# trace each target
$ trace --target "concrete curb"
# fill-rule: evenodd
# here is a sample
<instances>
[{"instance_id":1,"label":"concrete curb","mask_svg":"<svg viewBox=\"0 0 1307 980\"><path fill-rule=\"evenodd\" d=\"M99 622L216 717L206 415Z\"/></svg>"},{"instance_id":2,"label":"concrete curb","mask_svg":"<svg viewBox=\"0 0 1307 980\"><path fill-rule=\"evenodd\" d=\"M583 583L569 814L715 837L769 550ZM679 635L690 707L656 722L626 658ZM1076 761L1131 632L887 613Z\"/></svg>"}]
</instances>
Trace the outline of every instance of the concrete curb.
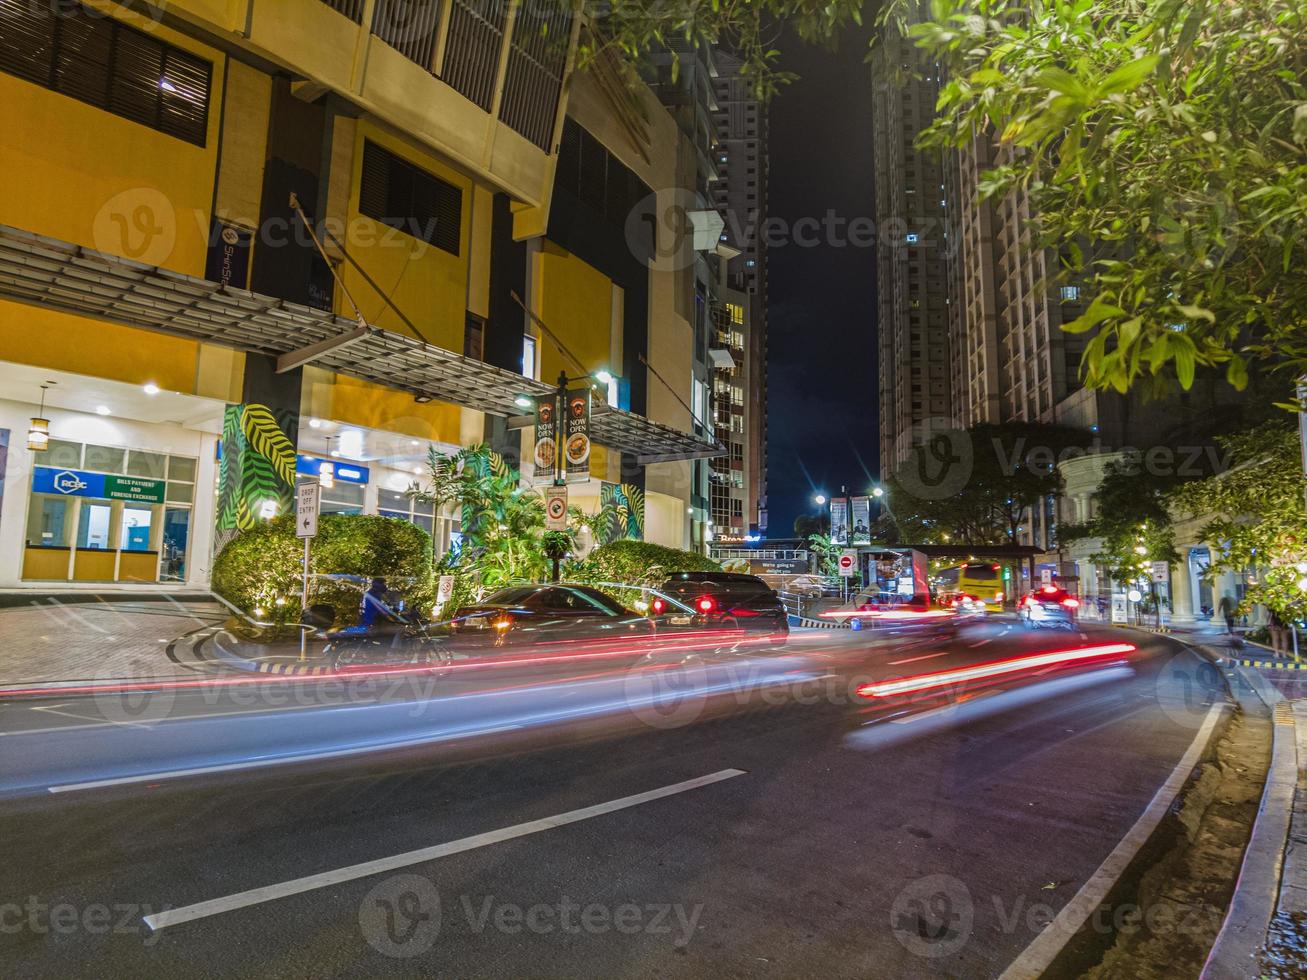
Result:
<instances>
[{"instance_id":1,"label":"concrete curb","mask_svg":"<svg viewBox=\"0 0 1307 980\"><path fill-rule=\"evenodd\" d=\"M849 629L848 623L809 619L809 618L790 615L787 617L789 625L793 628L824 629L828 630Z\"/></svg>"},{"instance_id":2,"label":"concrete curb","mask_svg":"<svg viewBox=\"0 0 1307 980\"><path fill-rule=\"evenodd\" d=\"M329 665L313 665L294 662L261 660L254 660L244 656L225 645L219 638L227 636L226 631L221 631L207 640L216 649L222 661L238 669L248 672L282 676L322 676L336 673Z\"/></svg>"},{"instance_id":3,"label":"concrete curb","mask_svg":"<svg viewBox=\"0 0 1307 980\"><path fill-rule=\"evenodd\" d=\"M1233 980L1258 974L1256 958L1265 944L1279 894L1298 774L1297 738L1293 711L1277 692L1259 676L1260 685L1245 677L1256 694L1272 711L1272 755L1259 808L1245 852L1234 894L1220 930L1200 976L1206 980Z\"/></svg>"}]
</instances>

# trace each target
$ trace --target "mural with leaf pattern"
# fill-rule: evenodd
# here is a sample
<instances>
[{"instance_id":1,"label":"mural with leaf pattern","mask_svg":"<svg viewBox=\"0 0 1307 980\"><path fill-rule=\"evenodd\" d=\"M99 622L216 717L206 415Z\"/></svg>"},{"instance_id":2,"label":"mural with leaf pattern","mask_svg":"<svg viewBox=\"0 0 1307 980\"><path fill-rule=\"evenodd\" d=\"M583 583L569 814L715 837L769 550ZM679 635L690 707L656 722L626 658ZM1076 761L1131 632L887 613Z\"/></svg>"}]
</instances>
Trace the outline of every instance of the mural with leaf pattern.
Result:
<instances>
[{"instance_id":1,"label":"mural with leaf pattern","mask_svg":"<svg viewBox=\"0 0 1307 980\"><path fill-rule=\"evenodd\" d=\"M298 430L298 412L275 411L262 404L227 405L224 414L219 482L217 529L221 534L251 528L261 519L264 502L275 502L277 515L284 513L293 506L296 464L296 447L289 434Z\"/></svg>"},{"instance_id":2,"label":"mural with leaf pattern","mask_svg":"<svg viewBox=\"0 0 1307 980\"><path fill-rule=\"evenodd\" d=\"M601 487L600 509L613 511L613 518L604 539L603 544L618 540L643 540L645 532L645 495L643 489L637 485L624 483L620 484L604 482Z\"/></svg>"}]
</instances>

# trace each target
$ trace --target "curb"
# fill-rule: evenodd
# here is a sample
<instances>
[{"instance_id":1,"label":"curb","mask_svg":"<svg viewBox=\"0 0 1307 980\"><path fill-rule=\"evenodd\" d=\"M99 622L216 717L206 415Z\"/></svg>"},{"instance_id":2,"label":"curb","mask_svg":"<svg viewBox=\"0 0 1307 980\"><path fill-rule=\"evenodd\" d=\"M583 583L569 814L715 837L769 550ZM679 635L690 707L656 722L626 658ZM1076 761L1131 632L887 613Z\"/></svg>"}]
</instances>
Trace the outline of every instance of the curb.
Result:
<instances>
[{"instance_id":1,"label":"curb","mask_svg":"<svg viewBox=\"0 0 1307 980\"><path fill-rule=\"evenodd\" d=\"M238 669L248 672L282 676L322 676L336 673L329 665L313 665L294 662L278 662L262 660L253 660L243 656L223 644L218 638L228 635L224 630L207 639L219 654L219 659Z\"/></svg>"},{"instance_id":2,"label":"curb","mask_svg":"<svg viewBox=\"0 0 1307 980\"><path fill-rule=\"evenodd\" d=\"M1293 671L1298 670L1307 670L1307 661L1258 660L1243 658L1237 658L1225 657L1226 661L1232 666L1236 666L1252 668Z\"/></svg>"},{"instance_id":3,"label":"curb","mask_svg":"<svg viewBox=\"0 0 1307 980\"><path fill-rule=\"evenodd\" d=\"M789 625L794 628L825 629L830 630L849 629L849 626L845 623L811 619L790 614L787 618Z\"/></svg>"},{"instance_id":4,"label":"curb","mask_svg":"<svg viewBox=\"0 0 1307 980\"><path fill-rule=\"evenodd\" d=\"M1265 945L1280 893L1298 775L1297 738L1294 714L1287 700L1266 699L1279 693L1272 688L1271 695L1264 693L1262 686L1249 682L1254 692L1272 711L1272 753L1262 796L1227 913L1200 976L1200 980L1233 980L1258 974L1256 958Z\"/></svg>"}]
</instances>

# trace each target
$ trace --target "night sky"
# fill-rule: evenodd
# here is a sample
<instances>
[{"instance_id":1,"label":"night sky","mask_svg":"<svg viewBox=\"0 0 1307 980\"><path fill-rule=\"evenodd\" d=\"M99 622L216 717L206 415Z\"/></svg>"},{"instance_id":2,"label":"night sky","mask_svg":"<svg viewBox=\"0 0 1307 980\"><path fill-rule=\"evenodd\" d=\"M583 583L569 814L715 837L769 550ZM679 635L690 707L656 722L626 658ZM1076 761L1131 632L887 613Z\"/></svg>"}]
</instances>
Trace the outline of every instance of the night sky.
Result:
<instances>
[{"instance_id":1,"label":"night sky","mask_svg":"<svg viewBox=\"0 0 1307 980\"><path fill-rule=\"evenodd\" d=\"M837 493L842 482L853 492L866 492L878 469L876 352L875 347L875 251L869 244L857 248L845 242L844 247L801 247L791 242L769 250L769 538L791 537L796 516L816 509L811 499L816 492ZM802 76L774 100L770 115L769 214L791 223L807 215L821 220L829 209L845 219L874 217L870 69L863 61L867 49L865 35L846 34L837 53L804 45L788 35L777 45L784 53L783 67Z\"/></svg>"}]
</instances>

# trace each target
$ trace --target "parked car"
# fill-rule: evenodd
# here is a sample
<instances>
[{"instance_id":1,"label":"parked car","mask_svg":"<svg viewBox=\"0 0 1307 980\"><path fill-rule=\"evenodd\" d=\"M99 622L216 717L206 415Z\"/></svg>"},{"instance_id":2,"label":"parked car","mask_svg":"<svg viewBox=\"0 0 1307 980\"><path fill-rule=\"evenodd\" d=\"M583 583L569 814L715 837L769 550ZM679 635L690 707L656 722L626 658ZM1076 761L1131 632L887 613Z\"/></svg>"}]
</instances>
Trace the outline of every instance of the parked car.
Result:
<instances>
[{"instance_id":1,"label":"parked car","mask_svg":"<svg viewBox=\"0 0 1307 980\"><path fill-rule=\"evenodd\" d=\"M778 594L757 576L726 572L687 572L675 574L660 586L650 605L656 622L675 627L712 627L767 633L782 642L789 632L787 613Z\"/></svg>"},{"instance_id":2,"label":"parked car","mask_svg":"<svg viewBox=\"0 0 1307 980\"><path fill-rule=\"evenodd\" d=\"M653 634L653 627L649 619L627 609L607 595L587 586L559 584L510 587L493 594L476 604L456 609L449 624L451 638L457 643L483 643L498 646L521 643L544 642L581 638L612 639L622 636Z\"/></svg>"},{"instance_id":3,"label":"parked car","mask_svg":"<svg viewBox=\"0 0 1307 980\"><path fill-rule=\"evenodd\" d=\"M1080 602L1066 591L1050 584L1025 595L1019 606L1018 614L1023 625L1026 629L1049 628L1061 628L1072 630L1076 628L1077 614Z\"/></svg>"}]
</instances>

